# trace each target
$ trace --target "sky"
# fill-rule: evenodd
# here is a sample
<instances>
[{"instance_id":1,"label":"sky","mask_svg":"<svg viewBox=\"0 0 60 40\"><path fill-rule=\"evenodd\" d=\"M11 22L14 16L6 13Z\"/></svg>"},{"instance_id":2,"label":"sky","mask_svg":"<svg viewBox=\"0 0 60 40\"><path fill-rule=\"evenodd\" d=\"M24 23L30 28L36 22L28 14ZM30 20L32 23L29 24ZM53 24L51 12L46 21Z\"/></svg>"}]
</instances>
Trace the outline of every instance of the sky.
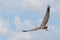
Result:
<instances>
[{"instance_id":1,"label":"sky","mask_svg":"<svg viewBox=\"0 0 60 40\"><path fill-rule=\"evenodd\" d=\"M0 0L0 40L60 40L60 17L59 19L60 15L60 0ZM50 17L47 25L48 27L48 31L44 30L40 30L36 31L28 32L25 33L21 31L21 30L25 29L23 30L35 28L37 26L35 25L40 25L43 19L45 13L48 5L50 5L51 8L50 13Z\"/></svg>"}]
</instances>

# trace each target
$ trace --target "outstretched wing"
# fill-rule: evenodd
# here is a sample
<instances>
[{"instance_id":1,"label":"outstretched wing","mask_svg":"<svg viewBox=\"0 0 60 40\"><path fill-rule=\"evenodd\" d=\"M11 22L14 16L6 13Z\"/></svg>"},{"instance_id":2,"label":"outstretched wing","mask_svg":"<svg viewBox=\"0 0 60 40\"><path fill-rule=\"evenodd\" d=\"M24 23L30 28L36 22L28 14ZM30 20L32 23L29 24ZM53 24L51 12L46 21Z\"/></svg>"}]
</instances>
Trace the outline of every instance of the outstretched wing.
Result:
<instances>
[{"instance_id":1,"label":"outstretched wing","mask_svg":"<svg viewBox=\"0 0 60 40\"><path fill-rule=\"evenodd\" d=\"M21 30L24 32L35 31L39 30L40 29L42 28L40 27L35 28L30 30Z\"/></svg>"},{"instance_id":2,"label":"outstretched wing","mask_svg":"<svg viewBox=\"0 0 60 40\"><path fill-rule=\"evenodd\" d=\"M41 25L42 27L46 26L47 23L49 18L50 12L50 6L48 6L47 9L46 13L44 17Z\"/></svg>"},{"instance_id":3,"label":"outstretched wing","mask_svg":"<svg viewBox=\"0 0 60 40\"><path fill-rule=\"evenodd\" d=\"M23 32L34 31L41 29L41 27L42 27L46 26L47 22L48 22L50 10L50 6L48 6L47 11L43 19L42 23L39 27L29 30L22 30Z\"/></svg>"}]
</instances>

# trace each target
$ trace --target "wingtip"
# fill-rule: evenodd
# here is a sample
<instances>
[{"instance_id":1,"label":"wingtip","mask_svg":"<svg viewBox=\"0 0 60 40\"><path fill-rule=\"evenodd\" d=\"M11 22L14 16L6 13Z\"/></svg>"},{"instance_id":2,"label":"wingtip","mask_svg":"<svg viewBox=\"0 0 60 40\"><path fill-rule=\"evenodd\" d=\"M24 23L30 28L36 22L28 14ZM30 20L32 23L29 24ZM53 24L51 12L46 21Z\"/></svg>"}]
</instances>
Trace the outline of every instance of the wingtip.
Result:
<instances>
[{"instance_id":1,"label":"wingtip","mask_svg":"<svg viewBox=\"0 0 60 40\"><path fill-rule=\"evenodd\" d=\"M50 5L48 5L47 10L48 14L50 11Z\"/></svg>"},{"instance_id":2,"label":"wingtip","mask_svg":"<svg viewBox=\"0 0 60 40\"><path fill-rule=\"evenodd\" d=\"M28 31L22 30L22 32L26 32Z\"/></svg>"},{"instance_id":3,"label":"wingtip","mask_svg":"<svg viewBox=\"0 0 60 40\"><path fill-rule=\"evenodd\" d=\"M48 8L50 8L50 5L48 5Z\"/></svg>"}]
</instances>

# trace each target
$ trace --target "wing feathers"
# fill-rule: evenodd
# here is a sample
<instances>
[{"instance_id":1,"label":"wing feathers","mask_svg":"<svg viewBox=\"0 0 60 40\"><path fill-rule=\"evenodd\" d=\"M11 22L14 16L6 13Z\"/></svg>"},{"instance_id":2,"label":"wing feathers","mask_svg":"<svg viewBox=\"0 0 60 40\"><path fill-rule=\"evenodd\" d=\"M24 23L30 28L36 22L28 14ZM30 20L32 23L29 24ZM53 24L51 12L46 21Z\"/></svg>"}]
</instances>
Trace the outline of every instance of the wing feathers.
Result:
<instances>
[{"instance_id":1,"label":"wing feathers","mask_svg":"<svg viewBox=\"0 0 60 40\"><path fill-rule=\"evenodd\" d=\"M50 10L50 6L48 6L47 9L47 11L43 19L42 24L38 27L35 28L31 30L22 30L23 32L34 31L41 29L43 28L41 27L45 27L48 21L49 17Z\"/></svg>"},{"instance_id":2,"label":"wing feathers","mask_svg":"<svg viewBox=\"0 0 60 40\"><path fill-rule=\"evenodd\" d=\"M49 18L50 10L50 6L48 6L47 9L46 13L44 17L41 25L47 26L46 25L47 23Z\"/></svg>"}]
</instances>

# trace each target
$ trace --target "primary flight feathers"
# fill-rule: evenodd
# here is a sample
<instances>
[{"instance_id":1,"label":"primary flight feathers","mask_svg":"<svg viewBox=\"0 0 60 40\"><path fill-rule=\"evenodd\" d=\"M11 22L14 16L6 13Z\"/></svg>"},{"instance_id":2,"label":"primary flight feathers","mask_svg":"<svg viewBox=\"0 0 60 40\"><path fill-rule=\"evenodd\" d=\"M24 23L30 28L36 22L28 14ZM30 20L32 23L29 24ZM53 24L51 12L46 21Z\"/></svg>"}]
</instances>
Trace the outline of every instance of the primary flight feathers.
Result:
<instances>
[{"instance_id":1,"label":"primary flight feathers","mask_svg":"<svg viewBox=\"0 0 60 40\"><path fill-rule=\"evenodd\" d=\"M22 30L23 32L34 31L42 29L46 29L46 32L48 27L49 26L46 26L49 18L50 12L50 6L48 5L46 13L44 17L40 26L32 29L30 30Z\"/></svg>"}]
</instances>

